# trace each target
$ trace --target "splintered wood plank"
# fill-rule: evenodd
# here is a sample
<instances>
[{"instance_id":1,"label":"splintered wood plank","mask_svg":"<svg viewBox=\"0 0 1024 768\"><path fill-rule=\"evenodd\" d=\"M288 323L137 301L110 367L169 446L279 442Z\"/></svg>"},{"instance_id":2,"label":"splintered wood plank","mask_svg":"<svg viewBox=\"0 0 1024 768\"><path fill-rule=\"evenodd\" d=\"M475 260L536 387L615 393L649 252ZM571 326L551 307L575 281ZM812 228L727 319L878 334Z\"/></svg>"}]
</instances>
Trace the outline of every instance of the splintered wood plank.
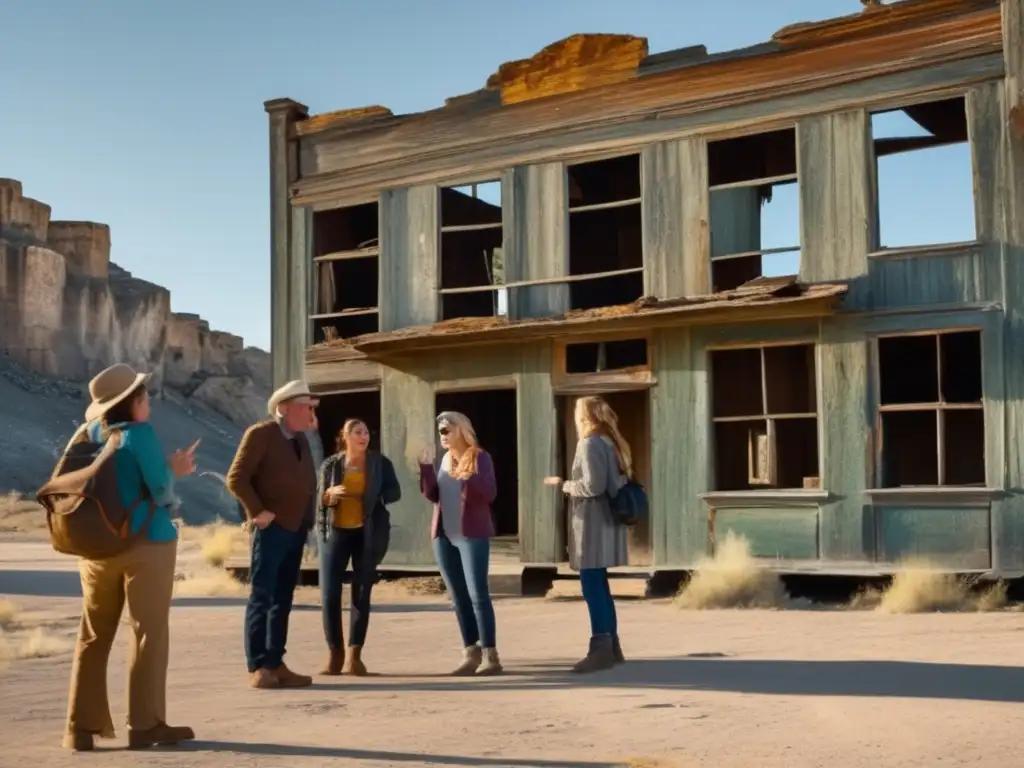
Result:
<instances>
[{"instance_id":1,"label":"splintered wood plank","mask_svg":"<svg viewBox=\"0 0 1024 768\"><path fill-rule=\"evenodd\" d=\"M576 34L547 46L531 58L504 63L487 82L487 87L500 90L502 103L507 105L619 83L635 78L641 61L648 55L647 39L630 35L606 34Z\"/></svg>"},{"instance_id":2,"label":"splintered wood plank","mask_svg":"<svg viewBox=\"0 0 1024 768\"><path fill-rule=\"evenodd\" d=\"M379 321L381 332L417 325L435 323L440 317L439 288L439 236L438 224L439 208L437 188L431 184L416 187L386 190L381 196L380 215L381 220Z\"/></svg>"}]
</instances>

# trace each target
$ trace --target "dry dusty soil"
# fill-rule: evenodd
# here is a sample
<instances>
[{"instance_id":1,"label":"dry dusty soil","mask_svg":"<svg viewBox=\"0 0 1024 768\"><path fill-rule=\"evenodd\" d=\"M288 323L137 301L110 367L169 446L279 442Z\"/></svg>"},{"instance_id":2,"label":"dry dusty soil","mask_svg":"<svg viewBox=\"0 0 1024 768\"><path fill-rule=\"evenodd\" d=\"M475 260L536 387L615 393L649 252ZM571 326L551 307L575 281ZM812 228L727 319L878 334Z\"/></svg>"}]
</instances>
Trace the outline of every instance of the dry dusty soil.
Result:
<instances>
[{"instance_id":1,"label":"dry dusty soil","mask_svg":"<svg viewBox=\"0 0 1024 768\"><path fill-rule=\"evenodd\" d=\"M366 659L376 676L356 681L318 678L313 688L295 691L253 691L246 688L241 645L242 602L239 597L179 598L172 613L173 646L169 688L171 720L194 726L200 740L182 748L129 754L117 740L96 753L75 755L59 749L70 656L58 643L74 631L77 606L77 575L72 562L52 556L46 545L13 540L0 544L0 597L21 606L24 623L44 628L49 640L38 644L45 658L14 659L0 675L0 766L204 766L220 768L239 766L463 766L801 768L981 766L1004 768L1022 764L1020 738L1024 724L1024 613L889 616L857 611L681 611L667 603L623 601L618 610L628 663L611 671L584 677L564 673L586 643L588 629L584 605L574 600L504 599L497 601L499 640L508 673L500 678L463 680L442 675L456 660L459 645L454 619L444 599L382 592L375 607ZM323 645L315 595L305 594L292 619L288 662L297 670L313 670L323 659ZM125 679L123 634L111 662L111 689L120 694ZM113 703L115 722L123 722L124 703L119 694Z\"/></svg>"}]
</instances>

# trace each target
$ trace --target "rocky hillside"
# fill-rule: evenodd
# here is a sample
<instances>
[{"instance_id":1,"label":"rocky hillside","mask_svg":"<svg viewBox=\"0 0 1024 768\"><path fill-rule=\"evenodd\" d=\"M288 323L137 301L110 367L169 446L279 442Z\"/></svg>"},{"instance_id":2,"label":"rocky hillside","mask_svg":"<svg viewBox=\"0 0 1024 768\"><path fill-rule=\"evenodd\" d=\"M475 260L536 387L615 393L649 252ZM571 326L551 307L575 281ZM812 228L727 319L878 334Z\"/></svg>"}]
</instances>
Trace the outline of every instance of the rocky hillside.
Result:
<instances>
[{"instance_id":1,"label":"rocky hillside","mask_svg":"<svg viewBox=\"0 0 1024 768\"><path fill-rule=\"evenodd\" d=\"M39 485L83 413L87 399L85 382L108 365L119 361L152 373L153 419L170 451L202 437L199 468L224 473L244 427L264 416L271 381L269 353L244 345L242 337L214 330L198 315L172 312L170 291L140 278L110 262L111 234L106 224L52 220L50 205L24 196L21 182L0 178L0 457L0 491L30 491ZM233 512L220 484L209 476L190 479L182 490L188 518L208 520L213 512Z\"/></svg>"}]
</instances>

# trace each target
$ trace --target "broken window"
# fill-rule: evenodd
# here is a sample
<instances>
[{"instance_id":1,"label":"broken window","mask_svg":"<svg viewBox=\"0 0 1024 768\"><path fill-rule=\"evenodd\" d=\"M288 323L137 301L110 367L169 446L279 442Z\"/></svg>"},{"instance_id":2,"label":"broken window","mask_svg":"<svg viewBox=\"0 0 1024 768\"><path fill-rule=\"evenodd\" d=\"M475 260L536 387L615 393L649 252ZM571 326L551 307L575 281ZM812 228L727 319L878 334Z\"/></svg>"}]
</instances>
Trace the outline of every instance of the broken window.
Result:
<instances>
[{"instance_id":1,"label":"broken window","mask_svg":"<svg viewBox=\"0 0 1024 768\"><path fill-rule=\"evenodd\" d=\"M800 259L800 221L795 128L708 142L709 214L711 233L711 279L713 292L730 290L759 277L772 277L798 274Z\"/></svg>"},{"instance_id":2,"label":"broken window","mask_svg":"<svg viewBox=\"0 0 1024 768\"><path fill-rule=\"evenodd\" d=\"M378 229L378 204L374 202L318 212L313 214L314 282L313 312L310 317L313 327L313 343L342 339L378 331L378 264L379 252Z\"/></svg>"},{"instance_id":3,"label":"broken window","mask_svg":"<svg viewBox=\"0 0 1024 768\"><path fill-rule=\"evenodd\" d=\"M711 352L713 421L714 425L716 489L722 491L750 490L759 488L782 489L819 488L815 349L813 344L790 345L718 350Z\"/></svg>"},{"instance_id":4,"label":"broken window","mask_svg":"<svg viewBox=\"0 0 1024 768\"><path fill-rule=\"evenodd\" d=\"M882 487L985 485L984 422L980 331L951 331L934 334L884 337L878 339L880 462Z\"/></svg>"},{"instance_id":5,"label":"broken window","mask_svg":"<svg viewBox=\"0 0 1024 768\"><path fill-rule=\"evenodd\" d=\"M875 174L878 232L878 249L973 241L978 237L974 212L973 163L969 144L965 98L956 97L872 114L871 124L876 170Z\"/></svg>"},{"instance_id":6,"label":"broken window","mask_svg":"<svg viewBox=\"0 0 1024 768\"><path fill-rule=\"evenodd\" d=\"M441 290L442 318L503 316L507 314L507 291L504 287L505 281L502 247L503 237L503 223L501 203L501 182L494 181L464 186L440 189L441 238Z\"/></svg>"},{"instance_id":7,"label":"broken window","mask_svg":"<svg viewBox=\"0 0 1024 768\"><path fill-rule=\"evenodd\" d=\"M569 265L570 305L572 309L586 309L630 303L643 296L643 246L641 208L642 203L639 154L634 154L610 159L567 166L567 177L569 208Z\"/></svg>"},{"instance_id":8,"label":"broken window","mask_svg":"<svg viewBox=\"0 0 1024 768\"><path fill-rule=\"evenodd\" d=\"M647 343L645 339L626 339L586 343L568 344L565 348L565 372L569 374L581 374L648 367Z\"/></svg>"}]
</instances>

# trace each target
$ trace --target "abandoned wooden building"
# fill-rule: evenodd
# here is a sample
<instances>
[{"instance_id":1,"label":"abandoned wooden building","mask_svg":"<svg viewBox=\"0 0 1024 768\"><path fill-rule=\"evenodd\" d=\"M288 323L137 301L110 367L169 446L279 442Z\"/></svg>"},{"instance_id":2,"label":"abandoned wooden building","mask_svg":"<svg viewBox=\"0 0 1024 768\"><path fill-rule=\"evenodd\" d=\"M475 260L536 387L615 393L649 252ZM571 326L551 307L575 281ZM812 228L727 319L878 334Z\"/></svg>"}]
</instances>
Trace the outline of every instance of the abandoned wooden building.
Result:
<instances>
[{"instance_id":1,"label":"abandoned wooden building","mask_svg":"<svg viewBox=\"0 0 1024 768\"><path fill-rule=\"evenodd\" d=\"M656 572L690 568L731 530L748 538L754 555L784 569L839 573L884 572L915 556L958 572L1024 573L1024 133L1020 116L1024 71L1024 0L909 0L822 22L796 24L751 49L709 54L702 45L650 55L646 39L622 35L576 35L497 70L482 89L427 112L402 116L377 106L316 115L289 98L270 101L272 252L272 347L275 381L304 376L322 396L321 435L328 450L343 418L361 417L396 466L406 495L393 509L391 566L431 564L428 504L418 496L416 454L436 438L434 416L446 408L465 412L496 462L499 490L494 510L498 532L526 565L549 566L565 560L565 499L542 478L566 474L576 440L571 413L575 396L601 392L617 411L651 498L651 519L631 533L632 562ZM912 154L927 165L962 157L963 189L932 188L903 172L898 192L885 192L886 168ZM920 202L888 214L886 194ZM949 199L966 200L959 218L943 213Z\"/></svg>"}]
</instances>

